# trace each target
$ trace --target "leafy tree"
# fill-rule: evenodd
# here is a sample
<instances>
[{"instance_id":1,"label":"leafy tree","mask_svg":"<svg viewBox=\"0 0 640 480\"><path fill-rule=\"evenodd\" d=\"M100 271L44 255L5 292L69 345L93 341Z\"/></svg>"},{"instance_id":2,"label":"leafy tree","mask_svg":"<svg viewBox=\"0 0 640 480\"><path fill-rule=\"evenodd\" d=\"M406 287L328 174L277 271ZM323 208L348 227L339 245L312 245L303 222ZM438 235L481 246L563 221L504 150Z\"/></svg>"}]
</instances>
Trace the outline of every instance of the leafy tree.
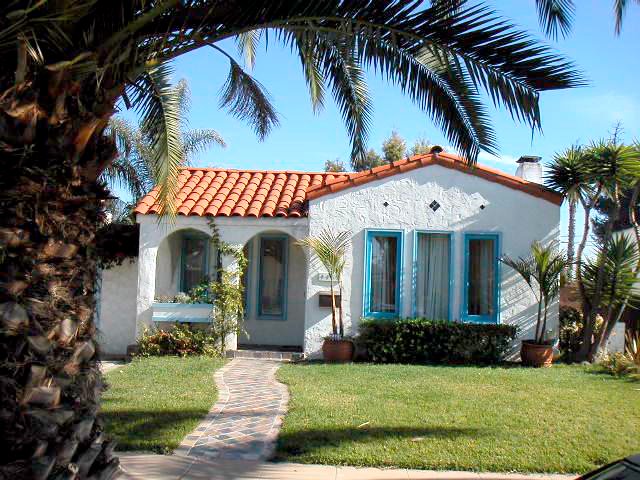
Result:
<instances>
[{"instance_id":1,"label":"leafy tree","mask_svg":"<svg viewBox=\"0 0 640 480\"><path fill-rule=\"evenodd\" d=\"M384 156L384 160L388 163L400 160L406 157L406 143L404 139L394 130L389 138L384 141L382 145L382 149Z\"/></svg>"},{"instance_id":2,"label":"leafy tree","mask_svg":"<svg viewBox=\"0 0 640 480\"><path fill-rule=\"evenodd\" d=\"M135 128L124 118L112 117L109 122L107 133L111 135L115 141L118 148L118 154L102 173L100 179L106 182L110 188L119 187L125 189L132 196L134 204L162 180L160 173L155 171L153 138L149 130L150 126L144 123ZM177 122L180 127L181 142L183 153L182 164L190 164L193 156L216 144L224 147L226 145L222 137L213 129L188 129L188 117L191 105L189 88L187 82L183 79L174 87L170 87L164 96L159 97L164 109L170 109L173 104L177 106ZM162 78L162 84L169 84L169 78ZM158 74L168 75L169 70L164 70Z\"/></svg>"},{"instance_id":3,"label":"leafy tree","mask_svg":"<svg viewBox=\"0 0 640 480\"><path fill-rule=\"evenodd\" d=\"M344 164L341 160L337 159L334 160L327 160L326 159L324 168L325 172L346 172L346 168Z\"/></svg>"},{"instance_id":4,"label":"leafy tree","mask_svg":"<svg viewBox=\"0 0 640 480\"><path fill-rule=\"evenodd\" d=\"M335 97L352 143L352 158L364 158L371 117L371 103L365 81L365 69L382 76L403 91L442 129L453 146L474 163L480 150L495 151L495 138L482 93L532 128L540 128L539 92L574 87L584 83L572 64L517 29L486 6L435 1L431 7L408 0L381 2L350 0L295 2L99 0L67 0L51 1L13 0L0 4L0 151L2 166L0 187L0 393L3 399L0 446L0 474L15 478L111 478L119 464L96 416L103 384L99 370L95 328L93 321L96 260L94 241L103 211L100 206L109 194L99 178L118 156L117 142L109 132L109 121L119 102L140 114L142 130L148 135L154 175L159 182L158 200L166 213L173 214L179 165L185 160L180 108L169 80L172 59L201 47L229 61L229 73L218 105L251 125L261 140L279 123L278 115L262 85L222 46L225 40L235 40L249 68L254 63L261 36L269 30L269 47L275 43L288 46L299 57L314 108L322 108L327 90Z\"/></svg>"},{"instance_id":5,"label":"leafy tree","mask_svg":"<svg viewBox=\"0 0 640 480\"><path fill-rule=\"evenodd\" d=\"M369 149L366 153L363 159L357 158L352 158L351 165L354 171L361 171L366 170L380 166L386 163L382 157L373 149Z\"/></svg>"},{"instance_id":6,"label":"leafy tree","mask_svg":"<svg viewBox=\"0 0 640 480\"><path fill-rule=\"evenodd\" d=\"M432 146L430 141L424 138L420 138L415 141L410 150L410 154L413 155L429 154Z\"/></svg>"}]
</instances>

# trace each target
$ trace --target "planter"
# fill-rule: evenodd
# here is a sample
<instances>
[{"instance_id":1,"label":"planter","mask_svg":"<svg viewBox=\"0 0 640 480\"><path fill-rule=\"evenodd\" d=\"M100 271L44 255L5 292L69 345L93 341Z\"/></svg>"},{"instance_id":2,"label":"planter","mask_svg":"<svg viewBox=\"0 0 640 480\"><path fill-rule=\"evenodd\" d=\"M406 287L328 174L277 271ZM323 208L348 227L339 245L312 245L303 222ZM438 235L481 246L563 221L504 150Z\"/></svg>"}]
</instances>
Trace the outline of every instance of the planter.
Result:
<instances>
[{"instance_id":1,"label":"planter","mask_svg":"<svg viewBox=\"0 0 640 480\"><path fill-rule=\"evenodd\" d=\"M521 350L521 359L523 365L534 367L550 367L553 362L553 344L538 344L531 341L524 341L522 341Z\"/></svg>"},{"instance_id":2,"label":"planter","mask_svg":"<svg viewBox=\"0 0 640 480\"><path fill-rule=\"evenodd\" d=\"M354 343L350 340L339 340L325 339L322 346L323 357L325 361L333 363L342 363L351 361L354 353Z\"/></svg>"},{"instance_id":3,"label":"planter","mask_svg":"<svg viewBox=\"0 0 640 480\"><path fill-rule=\"evenodd\" d=\"M152 304L152 318L154 322L159 323L206 323L210 322L210 316L212 309L212 304L194 304L172 303L159 303L157 302Z\"/></svg>"}]
</instances>

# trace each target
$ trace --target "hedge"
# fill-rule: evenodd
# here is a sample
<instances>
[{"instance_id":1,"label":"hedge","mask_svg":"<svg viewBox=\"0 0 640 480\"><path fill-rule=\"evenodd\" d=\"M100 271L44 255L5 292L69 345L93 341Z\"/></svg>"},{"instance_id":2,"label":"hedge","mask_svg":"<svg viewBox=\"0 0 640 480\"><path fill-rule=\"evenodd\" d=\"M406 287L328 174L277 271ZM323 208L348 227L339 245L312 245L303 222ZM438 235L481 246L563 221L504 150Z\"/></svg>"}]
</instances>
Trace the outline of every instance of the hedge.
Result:
<instances>
[{"instance_id":1,"label":"hedge","mask_svg":"<svg viewBox=\"0 0 640 480\"><path fill-rule=\"evenodd\" d=\"M368 361L383 363L451 363L458 364L467 363L492 364L502 361L517 333L516 327L509 325L461 323L456 322L434 321L422 318L409 319L386 320L368 319L363 320L360 327L360 333L356 340L359 348L364 350Z\"/></svg>"}]
</instances>

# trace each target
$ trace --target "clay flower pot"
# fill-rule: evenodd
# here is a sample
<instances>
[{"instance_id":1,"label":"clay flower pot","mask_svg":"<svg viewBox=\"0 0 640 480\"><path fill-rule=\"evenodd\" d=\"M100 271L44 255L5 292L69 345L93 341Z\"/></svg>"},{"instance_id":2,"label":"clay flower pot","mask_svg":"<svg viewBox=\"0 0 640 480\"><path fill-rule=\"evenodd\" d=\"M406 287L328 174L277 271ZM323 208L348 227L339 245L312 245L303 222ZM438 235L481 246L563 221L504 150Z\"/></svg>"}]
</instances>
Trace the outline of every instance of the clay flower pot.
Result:
<instances>
[{"instance_id":1,"label":"clay flower pot","mask_svg":"<svg viewBox=\"0 0 640 480\"><path fill-rule=\"evenodd\" d=\"M330 339L328 338L324 340L322 347L323 356L325 361L333 363L342 363L351 361L354 354L354 345L351 340L343 339Z\"/></svg>"},{"instance_id":2,"label":"clay flower pot","mask_svg":"<svg viewBox=\"0 0 640 480\"><path fill-rule=\"evenodd\" d=\"M534 367L550 367L553 362L553 344L538 344L530 340L523 340L521 346L521 359L523 365Z\"/></svg>"}]
</instances>

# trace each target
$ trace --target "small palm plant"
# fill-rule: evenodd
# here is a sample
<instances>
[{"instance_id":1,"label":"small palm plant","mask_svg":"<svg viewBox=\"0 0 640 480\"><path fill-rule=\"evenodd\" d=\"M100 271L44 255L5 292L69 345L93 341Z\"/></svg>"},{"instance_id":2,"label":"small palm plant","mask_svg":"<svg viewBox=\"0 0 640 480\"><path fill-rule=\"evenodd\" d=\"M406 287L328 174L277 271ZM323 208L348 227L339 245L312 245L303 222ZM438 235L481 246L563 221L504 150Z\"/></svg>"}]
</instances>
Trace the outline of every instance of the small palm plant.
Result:
<instances>
[{"instance_id":1,"label":"small palm plant","mask_svg":"<svg viewBox=\"0 0 640 480\"><path fill-rule=\"evenodd\" d=\"M560 275L567 266L568 262L563 252L558 252L553 244L545 246L536 241L531 246L530 256L513 259L506 255L500 260L521 275L531 289L537 299L538 307L534 343L542 346L548 342L545 338L547 330L547 316L549 303L558 295Z\"/></svg>"},{"instance_id":2,"label":"small palm plant","mask_svg":"<svg viewBox=\"0 0 640 480\"><path fill-rule=\"evenodd\" d=\"M335 339L344 337L344 328L342 308L342 278L346 261L346 250L350 242L351 233L346 231L340 232L333 232L329 229L325 229L316 236L310 236L305 238L298 242L299 245L309 248L314 254L326 270L329 277L332 306L332 335ZM339 290L339 300L336 304L335 285L337 285ZM337 322L337 312L339 312L339 318Z\"/></svg>"}]
</instances>

